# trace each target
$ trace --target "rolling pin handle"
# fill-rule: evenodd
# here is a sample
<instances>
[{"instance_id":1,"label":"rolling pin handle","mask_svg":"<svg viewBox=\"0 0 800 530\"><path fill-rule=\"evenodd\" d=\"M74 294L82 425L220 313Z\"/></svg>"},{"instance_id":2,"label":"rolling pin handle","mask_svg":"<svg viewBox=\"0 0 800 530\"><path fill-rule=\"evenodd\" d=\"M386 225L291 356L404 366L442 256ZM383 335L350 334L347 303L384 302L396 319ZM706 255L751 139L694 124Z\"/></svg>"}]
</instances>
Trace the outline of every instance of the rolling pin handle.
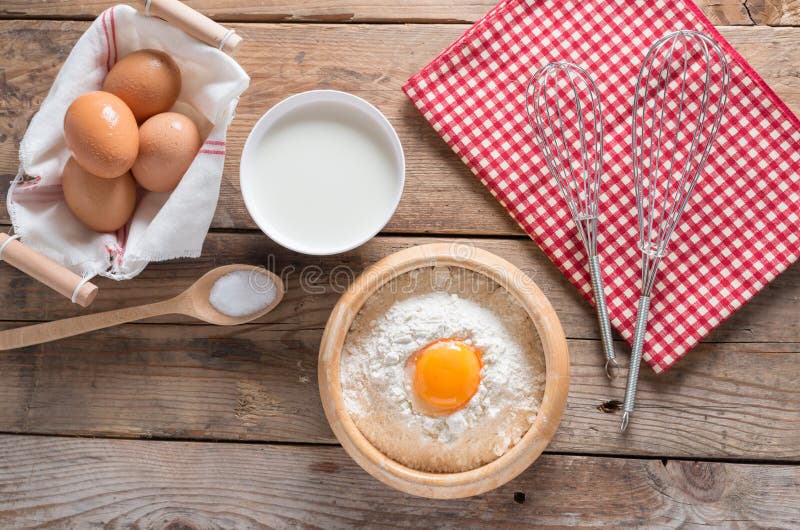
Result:
<instances>
[{"instance_id":1,"label":"rolling pin handle","mask_svg":"<svg viewBox=\"0 0 800 530\"><path fill-rule=\"evenodd\" d=\"M6 247L14 241L18 240L21 236L19 234L11 235L6 234L3 241L0 245L0 261L2 261L2 257Z\"/></svg>"},{"instance_id":2,"label":"rolling pin handle","mask_svg":"<svg viewBox=\"0 0 800 530\"><path fill-rule=\"evenodd\" d=\"M89 282L89 278L84 278L74 273L62 265L26 246L18 240L18 235L12 236L5 233L0 233L0 259L24 273L63 295L82 307L87 307L94 301L99 287Z\"/></svg>"},{"instance_id":3,"label":"rolling pin handle","mask_svg":"<svg viewBox=\"0 0 800 530\"><path fill-rule=\"evenodd\" d=\"M160 18L188 34L230 55L234 54L242 39L234 30L230 30L212 20L178 0L138 0L138 4L143 5L145 16L152 16Z\"/></svg>"}]
</instances>

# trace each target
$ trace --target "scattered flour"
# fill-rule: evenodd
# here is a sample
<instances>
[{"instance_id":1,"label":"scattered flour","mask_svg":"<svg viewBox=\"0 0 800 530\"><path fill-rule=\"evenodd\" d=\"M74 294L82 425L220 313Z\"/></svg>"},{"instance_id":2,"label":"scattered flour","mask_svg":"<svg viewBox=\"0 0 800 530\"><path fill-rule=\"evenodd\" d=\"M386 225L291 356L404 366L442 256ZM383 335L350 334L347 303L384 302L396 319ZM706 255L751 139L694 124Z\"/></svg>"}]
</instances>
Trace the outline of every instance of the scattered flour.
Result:
<instances>
[{"instance_id":1,"label":"scattered flour","mask_svg":"<svg viewBox=\"0 0 800 530\"><path fill-rule=\"evenodd\" d=\"M209 300L212 306L222 313L230 317L242 317L252 315L264 309L274 301L277 294L277 289L271 278L264 274L248 271L236 271L223 276L216 281L210 291Z\"/></svg>"},{"instance_id":2,"label":"scattered flour","mask_svg":"<svg viewBox=\"0 0 800 530\"><path fill-rule=\"evenodd\" d=\"M458 472L476 468L498 458L518 442L535 419L544 390L545 364L541 344L533 323L511 294L484 275L458 268L437 267L415 270L400 276L382 287L359 312L347 336L342 353L340 375L346 406L358 428L383 453L401 463L415 469L434 472ZM413 353L431 342L443 338L459 338L481 350L483 365L479 389L466 407L448 416L431 417L413 409L411 383L404 366Z\"/></svg>"}]
</instances>

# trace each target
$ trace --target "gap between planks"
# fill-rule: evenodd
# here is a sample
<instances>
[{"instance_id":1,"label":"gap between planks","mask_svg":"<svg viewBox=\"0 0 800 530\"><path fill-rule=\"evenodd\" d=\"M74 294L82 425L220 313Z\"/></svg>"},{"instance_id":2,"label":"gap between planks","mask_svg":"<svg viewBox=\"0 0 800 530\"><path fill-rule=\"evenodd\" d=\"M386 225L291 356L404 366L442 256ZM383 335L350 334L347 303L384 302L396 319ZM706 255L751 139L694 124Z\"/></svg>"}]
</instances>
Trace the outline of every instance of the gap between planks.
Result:
<instances>
[{"instance_id":1,"label":"gap between planks","mask_svg":"<svg viewBox=\"0 0 800 530\"><path fill-rule=\"evenodd\" d=\"M342 447L338 442L306 442L296 441L262 440L206 439L202 438L180 437L152 436L148 437L100 435L87 436L58 433L31 433L0 430L0 437L7 436L15 436L37 438L58 438L82 440L107 440L144 441L195 444L224 444L248 446L314 448ZM700 463L712 463L775 466L800 466L800 460L777 460L740 457L701 457L666 455L655 455L628 453L603 453L568 451L558 451L546 450L541 454L555 456L582 457L594 458L650 461L659 460L663 463L670 461Z\"/></svg>"}]
</instances>

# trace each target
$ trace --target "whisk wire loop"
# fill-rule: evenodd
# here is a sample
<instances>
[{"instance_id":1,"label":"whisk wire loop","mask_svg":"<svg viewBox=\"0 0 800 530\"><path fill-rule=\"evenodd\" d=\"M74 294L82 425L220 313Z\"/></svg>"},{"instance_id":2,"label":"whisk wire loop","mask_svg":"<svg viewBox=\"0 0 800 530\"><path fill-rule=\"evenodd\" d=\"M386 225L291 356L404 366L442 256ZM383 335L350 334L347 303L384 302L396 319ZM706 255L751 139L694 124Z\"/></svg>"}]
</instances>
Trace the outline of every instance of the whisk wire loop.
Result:
<instances>
[{"instance_id":1,"label":"whisk wire loop","mask_svg":"<svg viewBox=\"0 0 800 530\"><path fill-rule=\"evenodd\" d=\"M669 34L657 41L647 54L637 79L632 120L633 167L641 250L650 255L664 257L672 234L676 228L714 144L713 140L721 122L726 101L730 75L727 63L719 46L708 37L698 32L686 30ZM693 117L687 111L690 90L690 85L700 85L702 89L697 102L690 105L698 109ZM673 69L679 71L679 90L673 90ZM702 66L701 74L690 80L690 74L694 73L698 62ZM715 65L722 69L718 79L712 79ZM676 105L678 110L668 117L670 105ZM670 151L668 163L662 160L664 151ZM689 135L691 142L680 141ZM713 115L713 123L709 124L709 115ZM676 64L676 50L680 58ZM715 91L711 90L716 86L721 88Z\"/></svg>"},{"instance_id":2,"label":"whisk wire loop","mask_svg":"<svg viewBox=\"0 0 800 530\"><path fill-rule=\"evenodd\" d=\"M614 368L618 366L608 317L598 253L598 202L603 160L603 126L601 102L596 84L585 69L567 62L549 63L535 72L526 86L526 108L530 125L549 171L555 180L574 222L578 236L586 250L606 363L606 372L609 377L616 375Z\"/></svg>"},{"instance_id":3,"label":"whisk wire loop","mask_svg":"<svg viewBox=\"0 0 800 530\"><path fill-rule=\"evenodd\" d=\"M530 125L543 152L546 165L554 177L575 222L580 237L590 255L597 254L597 206L603 156L603 135L602 110L597 88L589 73L577 65L564 62L556 62L539 69L530 79L526 88L526 106ZM587 137L587 120L589 128Z\"/></svg>"},{"instance_id":4,"label":"whisk wire loop","mask_svg":"<svg viewBox=\"0 0 800 530\"><path fill-rule=\"evenodd\" d=\"M656 41L647 53L637 78L632 119L632 159L639 231L639 246L642 252L642 297L638 308L621 429L626 430L634 407L639 365L643 353L650 300L660 264L668 252L669 243L713 148L727 101L730 78L729 66L721 47L707 36L691 29L668 34Z\"/></svg>"}]
</instances>

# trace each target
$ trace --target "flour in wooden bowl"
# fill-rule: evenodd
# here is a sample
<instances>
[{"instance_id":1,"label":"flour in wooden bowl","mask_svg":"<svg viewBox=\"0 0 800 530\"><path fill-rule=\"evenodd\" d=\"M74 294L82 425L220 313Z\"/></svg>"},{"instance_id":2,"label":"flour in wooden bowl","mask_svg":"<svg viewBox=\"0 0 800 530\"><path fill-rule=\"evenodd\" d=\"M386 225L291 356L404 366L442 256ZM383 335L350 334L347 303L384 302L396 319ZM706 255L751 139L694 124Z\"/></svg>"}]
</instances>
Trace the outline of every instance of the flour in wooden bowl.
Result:
<instances>
[{"instance_id":1,"label":"flour in wooden bowl","mask_svg":"<svg viewBox=\"0 0 800 530\"><path fill-rule=\"evenodd\" d=\"M385 455L411 468L431 472L460 472L476 468L493 461L514 446L528 430L536 417L545 387L545 363L541 343L533 323L524 309L509 292L484 275L459 268L429 267L404 274L387 283L370 298L356 317L346 338L341 357L340 376L345 404L355 424L366 438ZM444 415L431 415L420 408L408 367L413 355L436 341L456 338L480 352L480 382L475 393L462 409Z\"/></svg>"}]
</instances>

